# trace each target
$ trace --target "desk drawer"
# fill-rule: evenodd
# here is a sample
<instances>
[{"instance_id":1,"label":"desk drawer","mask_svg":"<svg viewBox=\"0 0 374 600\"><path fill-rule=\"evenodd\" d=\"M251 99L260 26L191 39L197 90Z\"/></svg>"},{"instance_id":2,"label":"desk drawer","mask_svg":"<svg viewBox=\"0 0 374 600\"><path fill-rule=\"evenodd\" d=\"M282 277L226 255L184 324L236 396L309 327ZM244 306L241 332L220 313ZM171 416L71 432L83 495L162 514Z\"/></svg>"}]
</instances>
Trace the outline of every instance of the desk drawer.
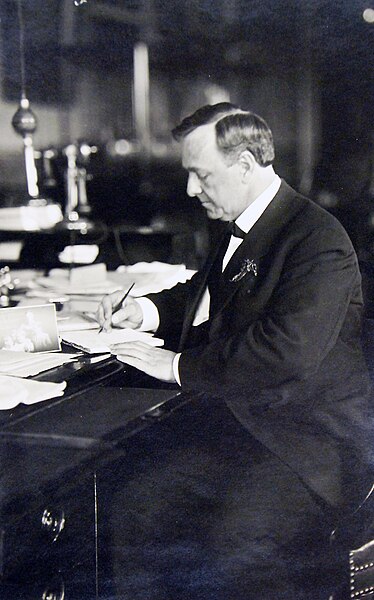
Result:
<instances>
[{"instance_id":1,"label":"desk drawer","mask_svg":"<svg viewBox=\"0 0 374 600\"><path fill-rule=\"evenodd\" d=\"M65 573L71 577L71 573L82 568L85 572L95 574L95 537L96 536L94 474L85 474L83 481L77 471L77 478L67 483L62 481L41 490L37 494L15 497L3 506L0 518L1 544L0 555L0 570L2 579L19 583L44 580L57 573Z\"/></svg>"}]
</instances>

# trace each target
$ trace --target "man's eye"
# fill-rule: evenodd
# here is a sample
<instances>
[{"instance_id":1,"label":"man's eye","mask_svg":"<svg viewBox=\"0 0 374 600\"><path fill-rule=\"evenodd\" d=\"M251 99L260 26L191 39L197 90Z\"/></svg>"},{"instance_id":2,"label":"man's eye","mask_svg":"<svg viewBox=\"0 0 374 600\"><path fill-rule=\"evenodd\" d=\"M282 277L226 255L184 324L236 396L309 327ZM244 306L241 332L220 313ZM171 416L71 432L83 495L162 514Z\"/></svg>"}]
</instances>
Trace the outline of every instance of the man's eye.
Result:
<instances>
[{"instance_id":1,"label":"man's eye","mask_svg":"<svg viewBox=\"0 0 374 600\"><path fill-rule=\"evenodd\" d=\"M208 174L199 174L199 176L198 176L201 182L202 181L206 181L208 177Z\"/></svg>"}]
</instances>

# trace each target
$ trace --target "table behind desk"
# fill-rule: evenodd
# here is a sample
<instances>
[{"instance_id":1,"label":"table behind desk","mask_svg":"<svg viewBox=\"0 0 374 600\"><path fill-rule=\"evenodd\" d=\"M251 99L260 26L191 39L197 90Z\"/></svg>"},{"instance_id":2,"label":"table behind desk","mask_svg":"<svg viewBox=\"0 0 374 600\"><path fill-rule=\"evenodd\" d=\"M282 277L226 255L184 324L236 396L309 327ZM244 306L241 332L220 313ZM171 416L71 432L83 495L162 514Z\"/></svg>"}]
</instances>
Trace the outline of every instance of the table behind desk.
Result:
<instances>
[{"instance_id":1,"label":"table behind desk","mask_svg":"<svg viewBox=\"0 0 374 600\"><path fill-rule=\"evenodd\" d=\"M116 461L123 458L126 448L142 429L166 417L175 410L189 402L188 398L172 387L153 389L141 386L142 379L131 375L132 370L124 370L123 364L111 358L98 364L75 363L61 367L48 374L38 377L57 380L68 379L68 385L64 396L29 407L20 406L12 411L4 411L0 416L0 571L1 575L0 592L2 598L75 598L89 599L98 597L99 557L99 543L102 524L99 519L100 488L97 484L97 472L109 472Z\"/></svg>"},{"instance_id":2,"label":"table behind desk","mask_svg":"<svg viewBox=\"0 0 374 600\"><path fill-rule=\"evenodd\" d=\"M119 266L125 264L131 264L141 261L149 262L156 260L163 262L173 262L174 241L177 232L153 230L149 228L127 225L120 225L110 228L97 222L88 232L71 231L57 225L54 229L38 231L1 231L0 223L0 242L18 242L21 246L20 254L15 264L7 259L0 258L0 267L5 265L23 269L37 268L43 270L66 267L66 263L60 261L59 256L66 246L73 245L98 245L99 253L96 262L104 262L110 270L114 270Z\"/></svg>"}]
</instances>

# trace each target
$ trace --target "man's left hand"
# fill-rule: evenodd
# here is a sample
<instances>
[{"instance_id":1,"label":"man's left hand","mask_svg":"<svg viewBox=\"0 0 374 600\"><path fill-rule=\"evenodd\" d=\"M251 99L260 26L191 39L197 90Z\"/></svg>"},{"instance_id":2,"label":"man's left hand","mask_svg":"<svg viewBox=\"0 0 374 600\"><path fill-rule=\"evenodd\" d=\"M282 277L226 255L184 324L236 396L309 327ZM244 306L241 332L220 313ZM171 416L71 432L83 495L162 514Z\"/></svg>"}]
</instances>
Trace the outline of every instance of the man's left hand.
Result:
<instances>
[{"instance_id":1,"label":"man's left hand","mask_svg":"<svg viewBox=\"0 0 374 600\"><path fill-rule=\"evenodd\" d=\"M176 383L173 371L173 359L177 353L157 347L154 347L139 341L135 341L111 345L111 352L116 355L117 359L142 371L147 374L165 382Z\"/></svg>"}]
</instances>

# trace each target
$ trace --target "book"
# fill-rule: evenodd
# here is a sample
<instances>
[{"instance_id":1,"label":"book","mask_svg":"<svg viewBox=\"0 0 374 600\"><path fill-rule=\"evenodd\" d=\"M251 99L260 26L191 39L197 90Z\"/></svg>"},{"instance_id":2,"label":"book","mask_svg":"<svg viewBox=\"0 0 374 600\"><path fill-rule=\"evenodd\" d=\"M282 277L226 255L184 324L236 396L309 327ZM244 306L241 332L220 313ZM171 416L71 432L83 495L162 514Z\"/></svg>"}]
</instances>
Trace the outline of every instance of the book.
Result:
<instances>
[{"instance_id":1,"label":"book","mask_svg":"<svg viewBox=\"0 0 374 600\"><path fill-rule=\"evenodd\" d=\"M106 353L111 352L110 347L115 344L132 341L141 341L153 346L163 346L165 340L155 337L150 333L124 328L126 329L113 329L109 332L99 332L92 330L87 330L68 332L63 332L62 337L63 341L78 349L90 354Z\"/></svg>"}]
</instances>

